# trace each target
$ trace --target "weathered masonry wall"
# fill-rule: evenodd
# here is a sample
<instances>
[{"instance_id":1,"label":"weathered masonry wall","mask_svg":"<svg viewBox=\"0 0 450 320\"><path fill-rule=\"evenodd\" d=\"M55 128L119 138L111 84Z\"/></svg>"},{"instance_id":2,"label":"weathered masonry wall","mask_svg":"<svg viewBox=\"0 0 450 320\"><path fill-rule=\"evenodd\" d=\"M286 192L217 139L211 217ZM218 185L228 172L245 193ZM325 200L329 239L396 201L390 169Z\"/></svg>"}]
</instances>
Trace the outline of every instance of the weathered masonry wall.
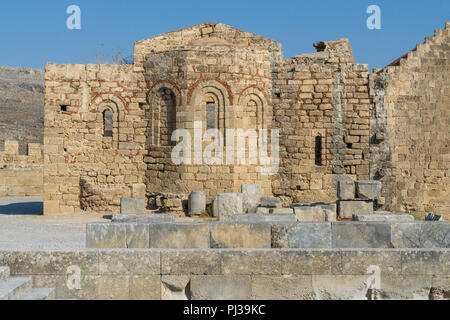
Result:
<instances>
[{"instance_id":1,"label":"weathered masonry wall","mask_svg":"<svg viewBox=\"0 0 450 320\"><path fill-rule=\"evenodd\" d=\"M19 154L19 141L5 141L3 151L0 152L0 197L42 196L44 195L43 183L42 145L31 143L27 145L27 154L23 155Z\"/></svg>"},{"instance_id":2,"label":"weathered masonry wall","mask_svg":"<svg viewBox=\"0 0 450 320\"><path fill-rule=\"evenodd\" d=\"M82 210L115 211L122 196L147 197L149 205L179 210L190 192L204 189L209 203L218 193L241 191L241 184L261 184L264 196L279 195L286 204L301 201L335 201L337 175L347 174L356 179L369 178L369 107L367 66L355 64L348 40L316 43L317 53L284 60L281 45L275 41L218 23L206 23L136 42L134 65L61 65L47 64L46 68L44 181L45 185L44 213L71 212ZM191 163L175 164L171 156L174 145L170 138L176 129L187 129L194 140L196 131L202 137L207 128L219 129L226 147L231 138L226 129L246 131L252 129L262 135L261 130L267 130L267 147L259 140L246 139L246 147L257 144L260 154L272 155L272 129L280 129L280 168L274 176L263 173L276 163L250 162L248 151L243 158L236 155L240 149L235 138L232 164L226 156L227 148L223 148L222 163L208 163L194 150L195 141L191 141ZM216 136L201 144L201 151L215 152L210 143ZM105 113L112 113L112 129L106 131ZM198 122L202 129L194 128Z\"/></svg>"},{"instance_id":3,"label":"weathered masonry wall","mask_svg":"<svg viewBox=\"0 0 450 320\"><path fill-rule=\"evenodd\" d=\"M318 52L313 54L305 54L286 60L273 70L274 88L273 92L274 114L274 127L281 129L280 146L281 165L279 175L275 178L272 185L274 194L296 202L311 202L318 201L331 202L336 200L336 182L339 175L345 174L355 179L367 179L369 175L369 126L370 102L368 92L368 66L355 64L351 47L347 39L331 42L320 42L314 44Z\"/></svg>"},{"instance_id":4,"label":"weathered masonry wall","mask_svg":"<svg viewBox=\"0 0 450 320\"><path fill-rule=\"evenodd\" d=\"M46 64L46 76L44 149L44 177L45 189L44 214L78 211L82 209L88 210L107 211L117 207L120 203L120 196L131 196L135 185L144 182L145 168L143 160L145 153L145 134L147 123L144 118L144 110L140 107L145 101L145 82L141 74L133 72L133 65L64 65ZM112 113L112 130L109 136L104 133L104 112Z\"/></svg>"},{"instance_id":5,"label":"weathered masonry wall","mask_svg":"<svg viewBox=\"0 0 450 320\"><path fill-rule=\"evenodd\" d=\"M394 249L380 250L276 250L255 249L251 250L91 250L69 251L0 251L0 265L9 266L13 276L33 276L33 287L40 288L55 287L57 299L143 299L158 300L181 299L203 300L208 299L282 299L308 300L313 299L437 299L448 298L450 287L449 250ZM380 276L380 287L376 290L368 290L367 283L374 279L373 270ZM77 281L79 275L79 287Z\"/></svg>"},{"instance_id":6,"label":"weathered masonry wall","mask_svg":"<svg viewBox=\"0 0 450 320\"><path fill-rule=\"evenodd\" d=\"M437 30L434 36L426 38L425 42L393 64L371 75L371 95L374 103L371 127L371 178L380 179L385 187L383 193L389 210L411 211L419 213L430 212L442 215L446 219L450 219L450 115L449 111L450 91L450 22L444 30Z\"/></svg>"}]
</instances>

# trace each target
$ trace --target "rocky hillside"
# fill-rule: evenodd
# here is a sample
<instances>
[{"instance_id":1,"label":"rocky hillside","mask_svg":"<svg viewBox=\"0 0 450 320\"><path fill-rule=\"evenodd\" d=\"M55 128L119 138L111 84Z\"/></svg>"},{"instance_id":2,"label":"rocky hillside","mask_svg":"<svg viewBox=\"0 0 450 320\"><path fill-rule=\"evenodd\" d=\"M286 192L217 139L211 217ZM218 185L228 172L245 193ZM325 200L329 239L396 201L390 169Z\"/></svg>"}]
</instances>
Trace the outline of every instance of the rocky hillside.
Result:
<instances>
[{"instance_id":1,"label":"rocky hillside","mask_svg":"<svg viewBox=\"0 0 450 320\"><path fill-rule=\"evenodd\" d=\"M34 142L43 143L44 105L44 71L37 69L30 69L7 67L0 67L0 149L3 149L3 140L17 140L21 141L20 149L22 154L25 150L26 143Z\"/></svg>"}]
</instances>

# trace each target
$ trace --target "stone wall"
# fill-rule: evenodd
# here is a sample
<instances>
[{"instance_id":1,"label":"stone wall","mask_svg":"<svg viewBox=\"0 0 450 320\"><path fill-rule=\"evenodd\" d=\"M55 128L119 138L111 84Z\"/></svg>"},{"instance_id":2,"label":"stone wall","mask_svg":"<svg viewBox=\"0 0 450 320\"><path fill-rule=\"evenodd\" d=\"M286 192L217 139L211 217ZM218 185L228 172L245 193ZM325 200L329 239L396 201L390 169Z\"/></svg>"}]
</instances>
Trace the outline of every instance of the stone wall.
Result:
<instances>
[{"instance_id":1,"label":"stone wall","mask_svg":"<svg viewBox=\"0 0 450 320\"><path fill-rule=\"evenodd\" d=\"M355 65L348 40L315 43L318 53L284 60L281 45L275 41L218 23L206 23L136 42L134 65L46 65L45 127L45 213L72 212L80 210L113 211L118 208L120 196L128 196L133 184L147 184L146 194L149 206L159 206L160 198L169 199L175 209L192 191L205 190L208 203L220 192L240 192L242 184L261 184L265 196L280 195L286 204L301 201L335 201L337 175L347 174L357 179L368 178L369 124L368 74L367 65ZM245 138L246 146L241 148L227 129L262 131L267 129L269 156L275 151L270 149L273 129L280 129L280 169L273 175L263 174L270 164L250 161L248 150L240 158L235 152L253 145L263 149L262 141ZM232 161L225 156L227 148L223 149L222 164L205 162L201 154L211 146L207 140L196 145L195 134L204 135L207 128L218 129L225 145L234 140ZM191 163L174 163L171 155L175 144L171 139L175 129L186 129L194 139L190 147ZM112 130L106 130L105 112L111 112Z\"/></svg>"},{"instance_id":2,"label":"stone wall","mask_svg":"<svg viewBox=\"0 0 450 320\"><path fill-rule=\"evenodd\" d=\"M42 145L34 143L27 144L27 154L23 155L19 153L19 141L5 141L3 151L0 151L0 197L12 197L35 196L43 196L44 192L43 187L43 174L42 151Z\"/></svg>"},{"instance_id":3,"label":"stone wall","mask_svg":"<svg viewBox=\"0 0 450 320\"><path fill-rule=\"evenodd\" d=\"M436 30L434 37L427 37L425 42L389 66L372 74L370 78L371 96L374 104L371 123L371 178L382 180L384 187L383 193L389 210L412 212L423 216L425 212L432 212L450 219L450 149L449 145L450 133L449 129L450 117L449 108L450 88L450 52L449 48L450 22L444 30Z\"/></svg>"},{"instance_id":4,"label":"stone wall","mask_svg":"<svg viewBox=\"0 0 450 320\"><path fill-rule=\"evenodd\" d=\"M131 185L143 183L145 175L144 157L145 153L145 134L147 123L144 118L145 113L141 105L145 103L145 82L142 75L133 71L133 65L57 65L49 63L46 66L45 122L44 139L44 179L45 187L44 214L67 212L68 213L81 210L82 195L88 197L96 193L103 195L90 207L85 210L110 211L120 206L120 196L131 196ZM105 112L112 113L111 128L111 135L105 134ZM81 190L82 186L91 186L95 189Z\"/></svg>"},{"instance_id":5,"label":"stone wall","mask_svg":"<svg viewBox=\"0 0 450 320\"><path fill-rule=\"evenodd\" d=\"M369 124L370 102L368 92L368 66L355 64L351 47L347 39L331 42L319 42L314 44L318 52L313 54L305 54L286 60L273 70L274 127L281 129L280 146L281 165L279 175L275 178L272 185L274 194L286 198L288 202L312 202L316 201L331 202L336 200L336 183L340 175L345 174L354 179L367 179L369 175Z\"/></svg>"},{"instance_id":6,"label":"stone wall","mask_svg":"<svg viewBox=\"0 0 450 320\"><path fill-rule=\"evenodd\" d=\"M179 299L206 300L229 299L258 300L282 300L291 299L300 300L323 299L327 300L378 299L448 299L449 285L449 250L427 249L394 249L376 250L360 249L338 250L275 250L271 249L233 250L134 250L27 251L0 251L0 265L9 266L12 276L32 276L34 288L55 288L56 299L75 299L90 300L101 299L162 300ZM376 279L374 273L380 275L380 288L369 290L367 284Z\"/></svg>"}]
</instances>

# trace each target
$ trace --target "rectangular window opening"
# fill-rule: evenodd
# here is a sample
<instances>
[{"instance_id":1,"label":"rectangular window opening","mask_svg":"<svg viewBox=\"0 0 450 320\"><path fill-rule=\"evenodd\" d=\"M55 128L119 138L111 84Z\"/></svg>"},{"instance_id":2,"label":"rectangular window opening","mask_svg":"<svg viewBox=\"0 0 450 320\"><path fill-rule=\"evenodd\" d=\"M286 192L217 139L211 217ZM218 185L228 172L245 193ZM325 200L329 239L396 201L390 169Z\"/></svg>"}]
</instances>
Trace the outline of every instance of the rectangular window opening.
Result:
<instances>
[{"instance_id":1,"label":"rectangular window opening","mask_svg":"<svg viewBox=\"0 0 450 320\"><path fill-rule=\"evenodd\" d=\"M208 102L206 106L206 116L207 130L210 129L216 129L216 106L214 102Z\"/></svg>"},{"instance_id":2,"label":"rectangular window opening","mask_svg":"<svg viewBox=\"0 0 450 320\"><path fill-rule=\"evenodd\" d=\"M321 166L323 165L322 160L322 137L320 136L316 136L315 141L315 163L317 166Z\"/></svg>"}]
</instances>

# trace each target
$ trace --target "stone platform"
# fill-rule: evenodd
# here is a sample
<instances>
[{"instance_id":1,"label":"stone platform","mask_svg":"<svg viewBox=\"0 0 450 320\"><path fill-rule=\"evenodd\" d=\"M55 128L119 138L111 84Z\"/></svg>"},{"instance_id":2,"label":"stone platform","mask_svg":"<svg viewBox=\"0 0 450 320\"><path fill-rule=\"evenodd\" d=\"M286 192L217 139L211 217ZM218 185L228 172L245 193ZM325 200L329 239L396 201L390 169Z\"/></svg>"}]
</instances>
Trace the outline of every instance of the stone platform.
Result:
<instances>
[{"instance_id":1,"label":"stone platform","mask_svg":"<svg viewBox=\"0 0 450 320\"><path fill-rule=\"evenodd\" d=\"M236 219L242 222L182 222L160 223L92 223L87 225L86 238L86 248L169 248L178 249L201 248L322 248L326 249L355 248L450 248L450 223L444 222L298 222L283 220L263 220L269 217L259 217L252 221L251 215L237 215ZM284 219L289 219L289 215L285 215Z\"/></svg>"},{"instance_id":2,"label":"stone platform","mask_svg":"<svg viewBox=\"0 0 450 320\"><path fill-rule=\"evenodd\" d=\"M239 300L317 300L387 299L442 299L448 296L450 288L450 250L446 249L255 249L186 249L86 249L65 251L0 251L0 265L8 266L13 277L33 277L34 288L55 288L55 299L106 300L189 300L218 300L222 299ZM373 270L377 270L381 281L375 297L369 294L367 283L372 276ZM79 288L68 285L68 280L75 275L74 270L79 272Z\"/></svg>"}]
</instances>

